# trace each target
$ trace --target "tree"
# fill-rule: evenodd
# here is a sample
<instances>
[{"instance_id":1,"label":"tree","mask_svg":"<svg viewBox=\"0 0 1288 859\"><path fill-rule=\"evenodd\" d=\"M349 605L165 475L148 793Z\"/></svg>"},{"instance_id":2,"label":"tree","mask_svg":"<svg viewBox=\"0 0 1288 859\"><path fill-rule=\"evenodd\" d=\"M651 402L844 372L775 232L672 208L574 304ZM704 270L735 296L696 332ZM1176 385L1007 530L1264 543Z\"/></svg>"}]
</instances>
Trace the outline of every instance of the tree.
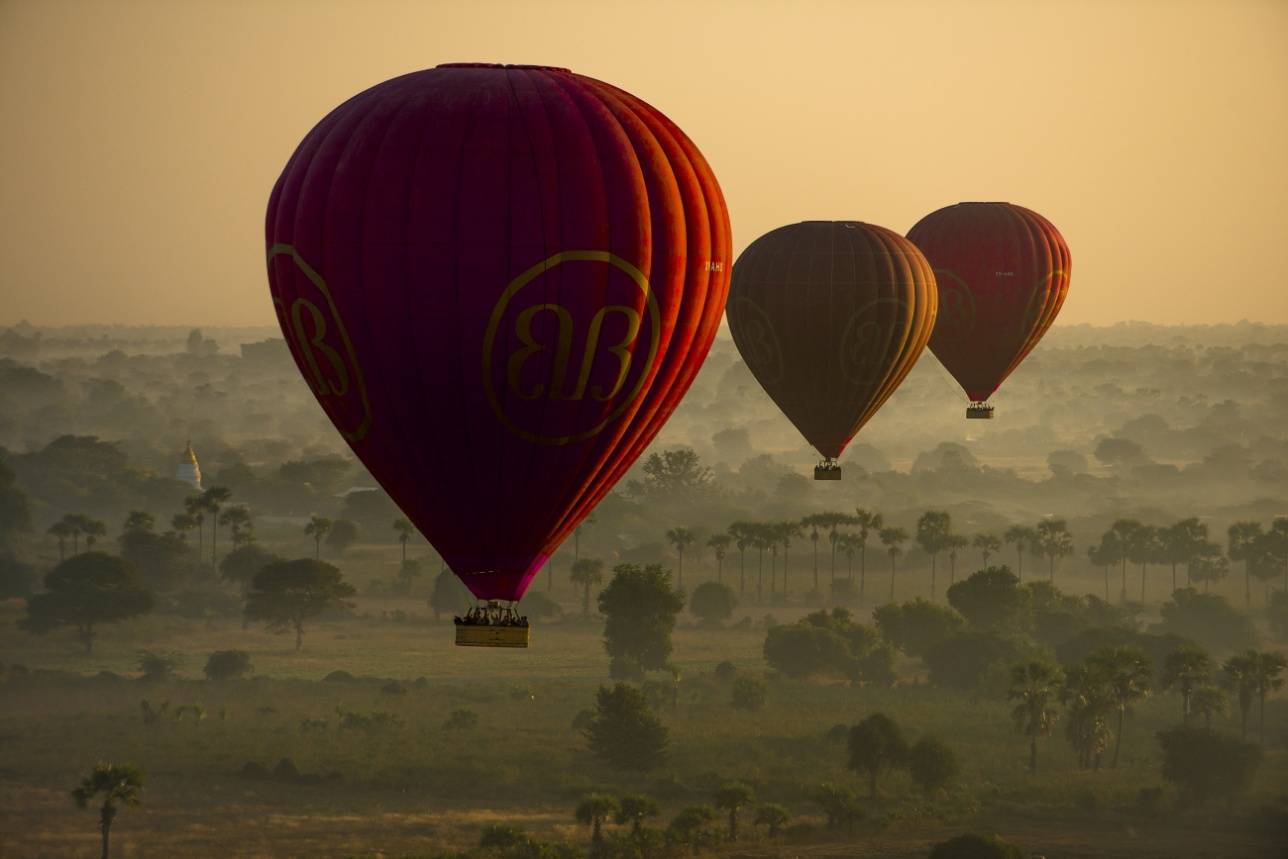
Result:
<instances>
[{"instance_id":1,"label":"tree","mask_svg":"<svg viewBox=\"0 0 1288 859\"><path fill-rule=\"evenodd\" d=\"M929 672L929 681L933 685L964 690L978 689L986 680L1005 678L1010 666L1033 654L1033 646L1023 637L991 630L978 630L970 629L944 639L929 649L922 658Z\"/></svg>"},{"instance_id":2,"label":"tree","mask_svg":"<svg viewBox=\"0 0 1288 859\"><path fill-rule=\"evenodd\" d=\"M612 767L623 770L646 771L656 768L665 760L668 737L667 729L649 707L642 691L623 683L618 683L611 687L599 687L592 717L582 732L588 741L591 751Z\"/></svg>"},{"instance_id":3,"label":"tree","mask_svg":"<svg viewBox=\"0 0 1288 859\"><path fill-rule=\"evenodd\" d=\"M707 489L714 479L711 469L701 464L700 458L693 450L686 448L677 448L648 455L642 466L645 477L643 483L632 481L627 485L631 494L654 495L690 495Z\"/></svg>"},{"instance_id":4,"label":"tree","mask_svg":"<svg viewBox=\"0 0 1288 859\"><path fill-rule=\"evenodd\" d=\"M1022 581L1024 551L1033 545L1036 539L1036 532L1031 528L1024 526L1012 526L1005 531L1002 539L1007 545L1014 544L1017 555L1017 580Z\"/></svg>"},{"instance_id":5,"label":"tree","mask_svg":"<svg viewBox=\"0 0 1288 859\"><path fill-rule=\"evenodd\" d=\"M855 514L852 520L854 526L857 530L853 537L854 543L858 549L860 557L860 573L859 606L864 605L865 599L866 569L866 548L870 535L879 533L883 527L884 521L881 514L861 508L856 508Z\"/></svg>"},{"instance_id":6,"label":"tree","mask_svg":"<svg viewBox=\"0 0 1288 859\"><path fill-rule=\"evenodd\" d=\"M686 807L678 813L668 826L668 837L675 842L690 846L694 855L698 855L700 847L715 839L715 835L710 828L717 816L715 810L708 805Z\"/></svg>"},{"instance_id":7,"label":"tree","mask_svg":"<svg viewBox=\"0 0 1288 859\"><path fill-rule=\"evenodd\" d=\"M1254 550L1258 542L1263 536L1263 530L1261 524L1254 521L1240 521L1230 525L1227 531L1228 542L1227 555L1231 561L1243 561L1245 574L1245 607L1250 609L1251 597L1251 576L1255 558Z\"/></svg>"},{"instance_id":8,"label":"tree","mask_svg":"<svg viewBox=\"0 0 1288 859\"><path fill-rule=\"evenodd\" d=\"M959 776L960 766L956 753L951 747L936 738L927 736L922 738L912 746L908 753L907 764L913 781L927 797L934 795L952 783Z\"/></svg>"},{"instance_id":9,"label":"tree","mask_svg":"<svg viewBox=\"0 0 1288 859\"><path fill-rule=\"evenodd\" d=\"M990 557L1000 549L1001 545L1001 541L993 534L981 533L974 536L971 541L972 546L981 552L983 566L987 567Z\"/></svg>"},{"instance_id":10,"label":"tree","mask_svg":"<svg viewBox=\"0 0 1288 859\"><path fill-rule=\"evenodd\" d=\"M973 833L967 833L937 844L932 849L928 859L1025 859L1026 855L1023 850L995 836L986 836Z\"/></svg>"},{"instance_id":11,"label":"tree","mask_svg":"<svg viewBox=\"0 0 1288 859\"><path fill-rule=\"evenodd\" d=\"M739 553L739 586L738 593L740 597L744 595L746 578L745 571L745 550L753 546L754 528L753 523L745 522L734 522L727 530L730 536L734 541Z\"/></svg>"},{"instance_id":12,"label":"tree","mask_svg":"<svg viewBox=\"0 0 1288 859\"><path fill-rule=\"evenodd\" d=\"M184 514L194 525L198 532L198 539L197 556L199 560L203 555L204 538L205 504L202 495L191 495L184 500Z\"/></svg>"},{"instance_id":13,"label":"tree","mask_svg":"<svg viewBox=\"0 0 1288 859\"><path fill-rule=\"evenodd\" d=\"M1160 529L1153 526L1141 526L1132 533L1128 548L1128 558L1141 566L1141 604L1145 605L1146 597L1147 566L1151 563L1162 560L1163 552L1161 533Z\"/></svg>"},{"instance_id":14,"label":"tree","mask_svg":"<svg viewBox=\"0 0 1288 859\"><path fill-rule=\"evenodd\" d=\"M838 607L829 612L815 612L794 623L775 625L768 630L763 649L765 659L774 669L789 677L802 677L819 674L842 674L856 683L869 682L879 685L891 685L894 679L892 648L872 629L853 622L848 610Z\"/></svg>"},{"instance_id":15,"label":"tree","mask_svg":"<svg viewBox=\"0 0 1288 859\"><path fill-rule=\"evenodd\" d=\"M1100 649L1087 659L1090 670L1102 676L1107 689L1108 699L1117 714L1114 751L1111 767L1118 766L1125 720L1135 703L1146 697L1150 693L1152 672L1147 655L1137 647L1123 646Z\"/></svg>"},{"instance_id":16,"label":"tree","mask_svg":"<svg viewBox=\"0 0 1288 859\"><path fill-rule=\"evenodd\" d=\"M330 552L337 557L341 556L358 540L359 532L357 524L348 519L337 519L332 524L326 536L325 541Z\"/></svg>"},{"instance_id":17,"label":"tree","mask_svg":"<svg viewBox=\"0 0 1288 859\"><path fill-rule=\"evenodd\" d=\"M1058 560L1073 553L1073 538L1064 519L1046 519L1038 523L1035 530L1036 538L1036 543L1042 554L1048 559L1049 567L1049 581L1053 583L1055 566Z\"/></svg>"},{"instance_id":18,"label":"tree","mask_svg":"<svg viewBox=\"0 0 1288 859\"><path fill-rule=\"evenodd\" d=\"M263 548L258 543L248 543L233 550L222 558L219 565L220 575L224 580L237 585L241 591L245 592L256 574L270 564L280 560L279 556Z\"/></svg>"},{"instance_id":19,"label":"tree","mask_svg":"<svg viewBox=\"0 0 1288 859\"><path fill-rule=\"evenodd\" d=\"M0 551L0 601L16 597L21 598L26 598L30 596L37 578L36 570L29 564L22 561L11 552L5 551Z\"/></svg>"},{"instance_id":20,"label":"tree","mask_svg":"<svg viewBox=\"0 0 1288 859\"><path fill-rule=\"evenodd\" d=\"M135 572L122 558L95 551L88 551L63 561L44 577L45 592L31 596L27 603L27 612L19 626L38 635L65 626L74 627L86 653L92 652L96 626L121 621L152 611L154 597L138 580Z\"/></svg>"},{"instance_id":21,"label":"tree","mask_svg":"<svg viewBox=\"0 0 1288 859\"><path fill-rule=\"evenodd\" d=\"M787 809L777 804L764 804L758 807L754 819L754 826L767 826L767 837L771 839L777 838L783 828L788 822L790 818Z\"/></svg>"},{"instance_id":22,"label":"tree","mask_svg":"<svg viewBox=\"0 0 1288 859\"><path fill-rule=\"evenodd\" d=\"M68 540L76 539L79 533L70 515L65 515L48 529L47 533L56 538L60 557L60 562L66 559L65 547Z\"/></svg>"},{"instance_id":23,"label":"tree","mask_svg":"<svg viewBox=\"0 0 1288 859\"><path fill-rule=\"evenodd\" d=\"M1102 756L1108 747L1112 734L1108 726L1108 716L1114 710L1106 677L1084 665L1073 668L1067 672L1065 684L1061 691L1061 701L1066 707L1066 735L1077 756L1079 770L1099 769Z\"/></svg>"},{"instance_id":24,"label":"tree","mask_svg":"<svg viewBox=\"0 0 1288 859\"><path fill-rule=\"evenodd\" d=\"M86 551L92 551L94 546L99 539L106 535L106 525L101 521L84 516L76 516L79 533L85 535L86 547Z\"/></svg>"},{"instance_id":25,"label":"tree","mask_svg":"<svg viewBox=\"0 0 1288 859\"><path fill-rule=\"evenodd\" d=\"M683 564L684 550L696 540L696 535L689 529L682 527L678 527L667 530L666 538L678 554L677 576L678 587L683 588Z\"/></svg>"},{"instance_id":26,"label":"tree","mask_svg":"<svg viewBox=\"0 0 1288 859\"><path fill-rule=\"evenodd\" d=\"M1212 716L1222 716L1226 714L1228 709L1228 699L1224 690L1209 681L1195 688L1191 694L1190 703L1190 711L1194 717L1203 718L1205 727L1211 729Z\"/></svg>"},{"instance_id":27,"label":"tree","mask_svg":"<svg viewBox=\"0 0 1288 859\"><path fill-rule=\"evenodd\" d=\"M224 510L218 517L219 524L229 527L231 540L235 549L254 542L253 520L249 510L245 505L233 505Z\"/></svg>"},{"instance_id":28,"label":"tree","mask_svg":"<svg viewBox=\"0 0 1288 859\"><path fill-rule=\"evenodd\" d=\"M1209 542L1198 547L1190 562L1188 574L1191 581L1203 583L1205 595L1209 590L1211 583L1224 580L1229 575L1230 561L1223 555L1219 545Z\"/></svg>"},{"instance_id":29,"label":"tree","mask_svg":"<svg viewBox=\"0 0 1288 859\"><path fill-rule=\"evenodd\" d=\"M432 592L428 602L437 622L440 618L442 613L446 612L450 615L463 615L474 602L474 598L461 581L449 570L442 570L435 578Z\"/></svg>"},{"instance_id":30,"label":"tree","mask_svg":"<svg viewBox=\"0 0 1288 859\"><path fill-rule=\"evenodd\" d=\"M916 532L916 541L919 547L931 557L931 573L930 600L934 602L937 561L938 554L947 547L947 543L951 530L951 516L945 511L926 511L918 520Z\"/></svg>"},{"instance_id":31,"label":"tree","mask_svg":"<svg viewBox=\"0 0 1288 859\"><path fill-rule=\"evenodd\" d=\"M407 559L406 556L406 550L407 544L414 530L410 522L404 518L398 518L393 521L392 527L398 535L397 538L400 544L401 554L400 562L405 563Z\"/></svg>"},{"instance_id":32,"label":"tree","mask_svg":"<svg viewBox=\"0 0 1288 859\"><path fill-rule=\"evenodd\" d=\"M1267 611L1268 624L1275 640L1281 642L1288 642L1288 591L1279 591L1272 596Z\"/></svg>"},{"instance_id":33,"label":"tree","mask_svg":"<svg viewBox=\"0 0 1288 859\"><path fill-rule=\"evenodd\" d=\"M121 555L131 566L145 585L157 591L169 591L181 585L188 548L180 536L172 531L160 536L152 531L152 517L146 515L136 518L117 540Z\"/></svg>"},{"instance_id":34,"label":"tree","mask_svg":"<svg viewBox=\"0 0 1288 859\"><path fill-rule=\"evenodd\" d=\"M844 828L850 830L863 819L863 813L855 792L848 787L829 784L823 784L815 791L813 799L822 809L826 817L826 825L828 829Z\"/></svg>"},{"instance_id":35,"label":"tree","mask_svg":"<svg viewBox=\"0 0 1288 859\"><path fill-rule=\"evenodd\" d=\"M217 567L218 560L217 555L217 539L219 516L222 506L232 497L229 489L219 486L212 486L203 491L200 497L203 509L210 514L212 527L212 565Z\"/></svg>"},{"instance_id":36,"label":"tree","mask_svg":"<svg viewBox=\"0 0 1288 859\"><path fill-rule=\"evenodd\" d=\"M0 546L6 545L15 534L30 530L31 524L30 505L26 494L16 486L15 474L0 460ZM0 456L4 453L0 448Z\"/></svg>"},{"instance_id":37,"label":"tree","mask_svg":"<svg viewBox=\"0 0 1288 859\"><path fill-rule=\"evenodd\" d=\"M747 676L739 676L734 679L731 690L731 705L736 709L754 712L763 709L768 697L768 688L764 682L756 678Z\"/></svg>"},{"instance_id":38,"label":"tree","mask_svg":"<svg viewBox=\"0 0 1288 859\"><path fill-rule=\"evenodd\" d=\"M202 671L208 679L214 681L220 681L245 677L251 673L253 669L248 653L241 650L212 651Z\"/></svg>"},{"instance_id":39,"label":"tree","mask_svg":"<svg viewBox=\"0 0 1288 859\"><path fill-rule=\"evenodd\" d=\"M1188 724L1191 714L1191 699L1195 690L1206 684L1209 680L1212 669L1211 659L1205 651L1195 646L1185 645L1170 652L1164 662L1160 676L1160 687L1165 691L1174 689L1181 695L1182 713L1182 721Z\"/></svg>"},{"instance_id":40,"label":"tree","mask_svg":"<svg viewBox=\"0 0 1288 859\"><path fill-rule=\"evenodd\" d=\"M795 521L782 521L773 525L776 544L783 548L783 557L784 561L782 583L784 597L789 593L789 553L793 540L799 539L803 532L800 524ZM772 591L772 578L771 580L771 593Z\"/></svg>"},{"instance_id":41,"label":"tree","mask_svg":"<svg viewBox=\"0 0 1288 859\"><path fill-rule=\"evenodd\" d=\"M592 830L590 857L599 857L603 852L602 825L611 816L620 813L620 806L616 798L606 794L590 794L583 798L576 808L575 817L578 823L590 826Z\"/></svg>"},{"instance_id":42,"label":"tree","mask_svg":"<svg viewBox=\"0 0 1288 859\"><path fill-rule=\"evenodd\" d=\"M1145 527L1142 523L1133 519L1119 519L1111 524L1109 531L1113 536L1114 543L1119 547L1119 559L1122 571L1120 599L1124 604L1127 600L1127 564L1133 553L1141 541L1139 536Z\"/></svg>"},{"instance_id":43,"label":"tree","mask_svg":"<svg viewBox=\"0 0 1288 859\"><path fill-rule=\"evenodd\" d=\"M731 617L737 604L737 599L731 588L717 582L707 581L697 586L694 590L689 602L690 612L698 617L704 626L719 627Z\"/></svg>"},{"instance_id":44,"label":"tree","mask_svg":"<svg viewBox=\"0 0 1288 859\"><path fill-rule=\"evenodd\" d=\"M1048 663L1034 661L1013 667L1007 698L1017 703L1012 711L1012 718L1017 731L1029 737L1030 741L1029 771L1032 775L1037 773L1037 739L1050 734L1059 716L1057 700L1064 681L1064 673L1059 667Z\"/></svg>"},{"instance_id":45,"label":"tree","mask_svg":"<svg viewBox=\"0 0 1288 859\"><path fill-rule=\"evenodd\" d=\"M877 628L886 639L910 656L921 657L942 641L961 631L965 624L962 616L952 609L936 605L921 598L901 604L889 603L875 609L872 614Z\"/></svg>"},{"instance_id":46,"label":"tree","mask_svg":"<svg viewBox=\"0 0 1288 859\"><path fill-rule=\"evenodd\" d=\"M883 773L904 765L908 756L908 747L898 726L889 716L879 712L869 716L851 728L848 739L849 768L868 777L869 785L870 800L876 800L878 793L878 778Z\"/></svg>"},{"instance_id":47,"label":"tree","mask_svg":"<svg viewBox=\"0 0 1288 859\"><path fill-rule=\"evenodd\" d=\"M320 546L322 541L330 531L334 524L332 520L328 518L313 514L303 530L305 534L313 537L315 544L315 559L320 559Z\"/></svg>"},{"instance_id":48,"label":"tree","mask_svg":"<svg viewBox=\"0 0 1288 859\"><path fill-rule=\"evenodd\" d=\"M1178 590L1177 569L1179 565L1186 565L1188 571L1190 564L1199 551L1208 541L1208 529L1198 518L1187 518L1159 531L1160 561L1170 565L1172 576L1172 592Z\"/></svg>"},{"instance_id":49,"label":"tree","mask_svg":"<svg viewBox=\"0 0 1288 859\"><path fill-rule=\"evenodd\" d=\"M140 794L144 785L143 772L131 765L116 765L101 761L72 793L72 797L80 808L86 809L90 802L102 795L103 803L100 809L101 859L109 859L110 831L120 806L133 807L140 803Z\"/></svg>"},{"instance_id":50,"label":"tree","mask_svg":"<svg viewBox=\"0 0 1288 859\"><path fill-rule=\"evenodd\" d=\"M141 531L152 532L155 526L155 521L153 516L145 511L133 510L128 513L122 527L122 531L127 534L132 532Z\"/></svg>"},{"instance_id":51,"label":"tree","mask_svg":"<svg viewBox=\"0 0 1288 859\"><path fill-rule=\"evenodd\" d=\"M1110 571L1112 567L1120 562L1125 555L1125 549L1119 540L1117 535L1110 530L1102 535L1099 544L1088 547L1087 555L1089 560L1093 565L1103 568L1104 572L1105 602L1108 603L1110 599Z\"/></svg>"},{"instance_id":52,"label":"tree","mask_svg":"<svg viewBox=\"0 0 1288 859\"><path fill-rule=\"evenodd\" d=\"M583 599L582 604L583 616L589 617L590 595L590 588L603 582L603 561L596 559L587 558L574 561L571 568L570 579L573 584L583 588Z\"/></svg>"},{"instance_id":53,"label":"tree","mask_svg":"<svg viewBox=\"0 0 1288 859\"><path fill-rule=\"evenodd\" d=\"M717 583L723 584L723 562L733 541L729 535L721 533L713 535L707 539L707 546L713 550L713 554L717 562Z\"/></svg>"},{"instance_id":54,"label":"tree","mask_svg":"<svg viewBox=\"0 0 1288 859\"><path fill-rule=\"evenodd\" d=\"M631 564L622 564L614 568L614 577L598 596L599 611L606 617L604 636L605 648L611 658L647 671L666 669L672 648L671 638L677 616L686 604L683 593L672 589L669 573L656 564L643 567Z\"/></svg>"},{"instance_id":55,"label":"tree","mask_svg":"<svg viewBox=\"0 0 1288 859\"><path fill-rule=\"evenodd\" d=\"M948 602L973 626L985 629L1004 629L1016 626L1027 607L1027 592L1019 588L1019 580L1006 566L983 568L948 589Z\"/></svg>"},{"instance_id":56,"label":"tree","mask_svg":"<svg viewBox=\"0 0 1288 859\"><path fill-rule=\"evenodd\" d=\"M1224 598L1218 595L1201 593L1189 588L1180 588L1161 608L1161 621L1155 630L1190 639L1208 649L1218 652L1249 648L1256 644L1256 632L1249 617L1231 606Z\"/></svg>"},{"instance_id":57,"label":"tree","mask_svg":"<svg viewBox=\"0 0 1288 859\"><path fill-rule=\"evenodd\" d=\"M301 650L305 622L327 610L347 606L345 600L355 593L353 586L344 581L340 569L319 560L306 558L271 563L254 576L246 599L245 614L249 621L263 621L269 630L278 633L295 631L296 651Z\"/></svg>"},{"instance_id":58,"label":"tree","mask_svg":"<svg viewBox=\"0 0 1288 859\"><path fill-rule=\"evenodd\" d=\"M1237 694L1241 717L1241 737L1246 740L1248 715L1254 698L1259 701L1259 743L1264 745L1264 712L1266 696L1284 686L1284 679L1280 676L1288 665L1288 659L1278 652L1260 652L1250 649L1243 653L1230 657L1222 667L1227 683Z\"/></svg>"},{"instance_id":59,"label":"tree","mask_svg":"<svg viewBox=\"0 0 1288 859\"><path fill-rule=\"evenodd\" d=\"M1184 800L1199 807L1215 797L1233 798L1245 791L1261 761L1261 750L1252 744L1216 733L1210 729L1187 726L1178 726L1158 733L1157 737L1163 753L1162 774L1165 779L1179 786Z\"/></svg>"},{"instance_id":60,"label":"tree","mask_svg":"<svg viewBox=\"0 0 1288 859\"><path fill-rule=\"evenodd\" d=\"M894 527L886 527L879 530L879 540L885 547L890 559L891 571L890 594L890 601L894 601L894 591L896 572L896 560L902 553L902 545L908 538L907 532L900 528Z\"/></svg>"},{"instance_id":61,"label":"tree","mask_svg":"<svg viewBox=\"0 0 1288 859\"><path fill-rule=\"evenodd\" d=\"M715 808L728 811L729 829L729 841L736 841L738 837L738 815L742 808L753 803L756 795L750 786L742 782L729 782L717 790L714 797Z\"/></svg>"},{"instance_id":62,"label":"tree","mask_svg":"<svg viewBox=\"0 0 1288 859\"><path fill-rule=\"evenodd\" d=\"M962 550L970 545L970 541L964 535L954 534L949 534L945 540L945 551L947 552L950 566L950 586L955 583L955 579L956 562L958 555Z\"/></svg>"},{"instance_id":63,"label":"tree","mask_svg":"<svg viewBox=\"0 0 1288 859\"><path fill-rule=\"evenodd\" d=\"M618 825L631 824L631 836L638 840L645 818L657 816L660 812L656 802L649 797L641 795L628 795L621 798L615 821Z\"/></svg>"}]
</instances>

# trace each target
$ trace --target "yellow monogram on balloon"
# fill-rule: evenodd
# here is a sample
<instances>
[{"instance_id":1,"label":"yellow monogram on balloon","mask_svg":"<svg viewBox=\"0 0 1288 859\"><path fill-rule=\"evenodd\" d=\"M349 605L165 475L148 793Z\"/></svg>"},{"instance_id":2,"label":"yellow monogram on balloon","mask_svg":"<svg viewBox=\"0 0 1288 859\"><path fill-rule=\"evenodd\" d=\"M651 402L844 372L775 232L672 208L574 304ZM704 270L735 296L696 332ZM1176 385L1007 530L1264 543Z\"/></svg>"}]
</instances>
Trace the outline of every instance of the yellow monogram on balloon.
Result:
<instances>
[{"instance_id":1,"label":"yellow monogram on balloon","mask_svg":"<svg viewBox=\"0 0 1288 859\"><path fill-rule=\"evenodd\" d=\"M281 327L311 389L347 441L356 442L365 437L371 425L371 410L361 370L348 335L324 279L306 263L292 245L277 242L267 251L270 263L277 255L287 255L320 295L322 306L306 297L298 295L289 305L274 292L273 301ZM352 409L339 407L352 391L358 393L360 409L356 419ZM332 343L338 343L343 352Z\"/></svg>"},{"instance_id":2,"label":"yellow monogram on balloon","mask_svg":"<svg viewBox=\"0 0 1288 859\"><path fill-rule=\"evenodd\" d=\"M631 263L607 251L566 251L557 253L524 271L509 283L493 309L483 342L483 371L488 402L499 420L511 431L534 443L561 445L591 438L620 416L641 393L659 348L661 322L659 308L645 275ZM518 345L504 358L505 394L523 401L580 402L588 399L602 403L616 402L606 415L596 410L594 425L567 435L545 435L519 425L505 409L494 379L494 350L503 321L523 288L552 268L569 263L604 263L623 273L641 294L648 319L648 346L642 362L637 363L636 343L646 322L637 308L626 304L607 304L597 310L582 333L578 331L573 315L561 304L546 302L531 304L514 315L511 332ZM546 379L524 383L524 369L537 356L548 357L551 369ZM612 384L591 384L590 379L597 360L615 360ZM608 341L603 337L607 321L618 317L625 323L621 336ZM553 324L553 338L540 339L534 330L539 320L548 320ZM624 390L633 367L638 377L629 391Z\"/></svg>"}]
</instances>

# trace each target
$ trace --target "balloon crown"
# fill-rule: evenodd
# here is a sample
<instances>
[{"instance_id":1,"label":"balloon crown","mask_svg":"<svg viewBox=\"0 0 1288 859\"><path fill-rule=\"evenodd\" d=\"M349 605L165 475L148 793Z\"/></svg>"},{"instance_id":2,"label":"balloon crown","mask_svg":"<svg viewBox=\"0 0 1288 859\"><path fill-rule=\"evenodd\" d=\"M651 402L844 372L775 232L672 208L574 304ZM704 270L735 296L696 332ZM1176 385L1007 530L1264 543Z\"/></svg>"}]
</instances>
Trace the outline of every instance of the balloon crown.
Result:
<instances>
[{"instance_id":1,"label":"balloon crown","mask_svg":"<svg viewBox=\"0 0 1288 859\"><path fill-rule=\"evenodd\" d=\"M435 68L479 68L536 70L566 73L571 73L569 68L529 64L508 64L473 62L455 62L439 64Z\"/></svg>"}]
</instances>

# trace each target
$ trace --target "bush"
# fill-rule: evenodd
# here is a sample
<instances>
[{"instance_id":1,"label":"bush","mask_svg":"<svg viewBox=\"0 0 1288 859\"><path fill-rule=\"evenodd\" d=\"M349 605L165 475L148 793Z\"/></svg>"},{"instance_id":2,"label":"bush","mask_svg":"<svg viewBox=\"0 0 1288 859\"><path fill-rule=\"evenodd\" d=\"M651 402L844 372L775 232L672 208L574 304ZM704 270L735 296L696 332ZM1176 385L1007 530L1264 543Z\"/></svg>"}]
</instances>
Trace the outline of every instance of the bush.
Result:
<instances>
[{"instance_id":1,"label":"bush","mask_svg":"<svg viewBox=\"0 0 1288 859\"><path fill-rule=\"evenodd\" d=\"M240 650L224 650L211 653L204 667L203 671L208 680L219 681L240 678L250 674L253 670L249 654Z\"/></svg>"},{"instance_id":2,"label":"bush","mask_svg":"<svg viewBox=\"0 0 1288 859\"><path fill-rule=\"evenodd\" d=\"M355 683L358 679L354 675L347 671L343 670L334 670L328 674L323 678L323 682L340 683Z\"/></svg>"},{"instance_id":3,"label":"bush","mask_svg":"<svg viewBox=\"0 0 1288 859\"><path fill-rule=\"evenodd\" d=\"M1261 761L1261 751L1257 746L1206 728L1180 726L1157 733L1157 737L1163 752L1162 773L1165 779L1179 786L1183 800L1194 805L1202 805L1215 797L1234 798L1246 789Z\"/></svg>"},{"instance_id":4,"label":"bush","mask_svg":"<svg viewBox=\"0 0 1288 859\"><path fill-rule=\"evenodd\" d=\"M545 620L557 618L562 615L562 607L554 600L544 593L537 591L531 591L525 594L518 607L522 614L535 620Z\"/></svg>"},{"instance_id":5,"label":"bush","mask_svg":"<svg viewBox=\"0 0 1288 859\"><path fill-rule=\"evenodd\" d=\"M960 765L953 748L933 737L923 737L908 752L908 766L911 777L924 794L931 796L946 787L957 778L960 771Z\"/></svg>"},{"instance_id":6,"label":"bush","mask_svg":"<svg viewBox=\"0 0 1288 859\"><path fill-rule=\"evenodd\" d=\"M140 654L138 665L142 675L141 680L150 681L163 681L172 679L176 668L181 664L181 659L177 654L169 653L158 653L146 651Z\"/></svg>"},{"instance_id":7,"label":"bush","mask_svg":"<svg viewBox=\"0 0 1288 859\"><path fill-rule=\"evenodd\" d=\"M1018 578L1005 566L987 568L974 573L967 578L949 587L947 594L949 603L973 626L982 629L1012 629L1025 626L1024 615L1027 609L1029 593L1020 587Z\"/></svg>"},{"instance_id":8,"label":"bush","mask_svg":"<svg viewBox=\"0 0 1288 859\"><path fill-rule=\"evenodd\" d=\"M935 845L929 855L929 859L1025 859L1025 853L1020 848L994 836L985 836L971 833L958 836L949 840Z\"/></svg>"},{"instance_id":9,"label":"bush","mask_svg":"<svg viewBox=\"0 0 1288 859\"><path fill-rule=\"evenodd\" d=\"M931 684L970 691L980 686L990 668L999 667L1009 675L1010 666L1023 661L1032 648L1021 640L994 632L967 631L946 639L929 650L922 659L928 667Z\"/></svg>"},{"instance_id":10,"label":"bush","mask_svg":"<svg viewBox=\"0 0 1288 859\"><path fill-rule=\"evenodd\" d=\"M835 608L830 612L815 612L795 623L776 625L768 630L763 650L766 661L776 670L789 677L802 677L819 674L838 674L848 677L855 683L893 684L894 678L892 649L874 630L852 621L849 611L843 608Z\"/></svg>"},{"instance_id":11,"label":"bush","mask_svg":"<svg viewBox=\"0 0 1288 859\"><path fill-rule=\"evenodd\" d=\"M733 684L731 698L731 704L734 708L751 712L759 711L764 708L768 695L767 685L761 680L751 677L744 676L736 678Z\"/></svg>"},{"instance_id":12,"label":"bush","mask_svg":"<svg viewBox=\"0 0 1288 859\"><path fill-rule=\"evenodd\" d=\"M1156 627L1157 631L1190 639L1206 649L1217 653L1254 648L1257 643L1257 636L1250 618L1230 605L1226 599L1218 595L1201 593L1191 588L1184 588L1176 591L1161 608L1162 621Z\"/></svg>"},{"instance_id":13,"label":"bush","mask_svg":"<svg viewBox=\"0 0 1288 859\"><path fill-rule=\"evenodd\" d=\"M919 657L944 640L961 631L965 624L965 619L954 610L919 599L899 605L891 603L876 608L872 614L877 628L888 641L908 655Z\"/></svg>"},{"instance_id":14,"label":"bush","mask_svg":"<svg viewBox=\"0 0 1288 859\"><path fill-rule=\"evenodd\" d=\"M731 662L726 660L717 664L714 670L715 679L725 682L731 681L737 674L737 667Z\"/></svg>"},{"instance_id":15,"label":"bush","mask_svg":"<svg viewBox=\"0 0 1288 859\"><path fill-rule=\"evenodd\" d=\"M737 600L733 590L729 586L707 580L695 588L690 599L690 611L701 620L704 625L719 626L730 619L737 604Z\"/></svg>"},{"instance_id":16,"label":"bush","mask_svg":"<svg viewBox=\"0 0 1288 859\"><path fill-rule=\"evenodd\" d=\"M668 735L667 729L649 707L643 695L639 690L625 684L619 683L610 688L602 687L598 690L593 719L583 732L592 751L611 766L623 770L647 771L660 765L665 757Z\"/></svg>"},{"instance_id":17,"label":"bush","mask_svg":"<svg viewBox=\"0 0 1288 859\"><path fill-rule=\"evenodd\" d=\"M467 708L453 710L444 724L444 730L466 730L474 728L479 724L479 715L474 711Z\"/></svg>"}]
</instances>

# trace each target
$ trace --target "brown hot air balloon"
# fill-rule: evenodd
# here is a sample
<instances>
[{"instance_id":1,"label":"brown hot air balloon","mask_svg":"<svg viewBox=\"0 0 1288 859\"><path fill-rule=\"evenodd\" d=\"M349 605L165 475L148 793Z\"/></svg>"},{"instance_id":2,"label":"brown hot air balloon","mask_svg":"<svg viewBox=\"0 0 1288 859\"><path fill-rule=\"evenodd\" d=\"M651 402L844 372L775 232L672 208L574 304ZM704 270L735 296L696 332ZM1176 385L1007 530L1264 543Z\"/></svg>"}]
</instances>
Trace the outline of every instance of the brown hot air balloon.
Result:
<instances>
[{"instance_id":1,"label":"brown hot air balloon","mask_svg":"<svg viewBox=\"0 0 1288 859\"><path fill-rule=\"evenodd\" d=\"M925 258L909 240L883 227L857 222L808 221L778 228L755 240L735 263L726 313L733 338L748 367L772 399L825 460L816 467L815 479L840 479L840 469L836 461L850 440L885 402L909 372L931 336L938 302L934 276Z\"/></svg>"},{"instance_id":2,"label":"brown hot air balloon","mask_svg":"<svg viewBox=\"0 0 1288 859\"><path fill-rule=\"evenodd\" d=\"M970 396L967 418L992 418L994 408L985 402L1031 351L1055 319L1067 294L1070 277L1070 252L1061 234L1046 218L1024 207L1004 202L960 203L939 210L921 219L907 234L934 267L941 307L929 348Z\"/></svg>"}]
</instances>

